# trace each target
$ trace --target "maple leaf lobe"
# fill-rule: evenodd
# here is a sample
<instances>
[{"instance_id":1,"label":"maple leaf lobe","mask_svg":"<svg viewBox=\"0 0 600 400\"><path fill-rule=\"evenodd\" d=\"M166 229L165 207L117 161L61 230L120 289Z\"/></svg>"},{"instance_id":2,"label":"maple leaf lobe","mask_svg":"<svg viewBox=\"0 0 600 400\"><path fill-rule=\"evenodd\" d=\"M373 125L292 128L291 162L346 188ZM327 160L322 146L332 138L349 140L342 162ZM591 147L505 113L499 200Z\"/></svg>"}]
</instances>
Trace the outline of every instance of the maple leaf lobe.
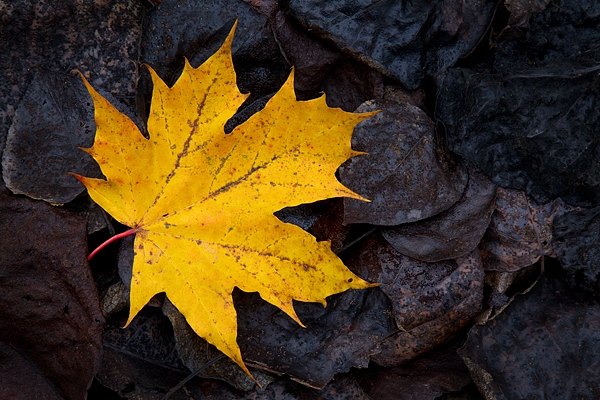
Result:
<instances>
[{"instance_id":1,"label":"maple leaf lobe","mask_svg":"<svg viewBox=\"0 0 600 400\"><path fill-rule=\"evenodd\" d=\"M92 199L120 222L136 230L134 262L131 285L129 323L153 295L164 292L198 335L217 347L248 373L237 344L237 318L231 294L235 286L247 292L258 292L264 300L278 307L304 327L293 309L293 300L326 304L326 297L350 289L361 289L374 286L350 272L330 249L330 241L320 242L299 227L279 221L273 213L283 208L333 197L364 199L338 182L335 173L340 164L359 153L351 150L350 141L354 125L374 114L355 114L327 107L324 97L300 102L296 100L293 85L293 73L263 109L238 126L228 135L223 127L248 96L238 91L231 55L234 27L222 47L201 66L193 69L186 59L182 74L171 88L148 66L154 85L148 125L149 139L145 138L129 118L119 112L86 82L87 87L94 101L97 130L94 145L86 151L98 162L107 180L76 176L87 188Z\"/></svg>"}]
</instances>

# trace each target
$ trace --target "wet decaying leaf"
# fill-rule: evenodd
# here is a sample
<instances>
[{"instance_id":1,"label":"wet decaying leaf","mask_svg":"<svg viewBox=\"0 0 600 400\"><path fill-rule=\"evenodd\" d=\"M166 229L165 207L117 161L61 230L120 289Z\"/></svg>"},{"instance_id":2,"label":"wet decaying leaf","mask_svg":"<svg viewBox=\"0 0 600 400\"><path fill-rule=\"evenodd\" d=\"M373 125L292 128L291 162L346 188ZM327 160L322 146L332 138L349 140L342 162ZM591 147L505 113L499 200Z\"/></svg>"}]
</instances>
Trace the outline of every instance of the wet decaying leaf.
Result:
<instances>
[{"instance_id":1,"label":"wet decaying leaf","mask_svg":"<svg viewBox=\"0 0 600 400\"><path fill-rule=\"evenodd\" d=\"M272 95L281 87L289 73L289 68L274 37L266 16L242 0L206 0L201 2L193 0L166 0L146 14L143 25L140 61L149 64L170 87L180 75L184 64L184 56L195 67L199 66L220 47L236 20L238 20L236 36L245 40L234 40L232 50L239 88L244 93L250 92L250 97L244 105L248 106L265 95ZM142 98L137 104L143 115L148 115L152 86L149 74L143 73L140 85ZM263 107L266 101L262 101L259 108ZM234 128L228 125L228 130Z\"/></svg>"},{"instance_id":2,"label":"wet decaying leaf","mask_svg":"<svg viewBox=\"0 0 600 400\"><path fill-rule=\"evenodd\" d=\"M309 232L316 237L317 241L329 240L331 243L330 247L336 254L340 254L337 252L342 248L347 235L350 230L349 226L343 224L344 207L342 198L328 200L328 211L317 220L311 228Z\"/></svg>"},{"instance_id":3,"label":"wet decaying leaf","mask_svg":"<svg viewBox=\"0 0 600 400\"><path fill-rule=\"evenodd\" d=\"M513 32L506 35L501 35L495 45L496 51L494 65L496 72L511 72L541 67L550 63L579 55L600 45L600 4L594 0L504 0L512 14L516 7L525 7L525 13L530 15L528 28L519 30L520 35ZM567 68L563 70L549 72L559 75L576 72L579 68L571 70Z\"/></svg>"},{"instance_id":4,"label":"wet decaying leaf","mask_svg":"<svg viewBox=\"0 0 600 400\"><path fill-rule=\"evenodd\" d=\"M504 0L504 5L510 13L508 24L510 28L528 28L529 24L529 20L533 13L536 13L544 10L550 0Z\"/></svg>"},{"instance_id":5,"label":"wet decaying leaf","mask_svg":"<svg viewBox=\"0 0 600 400\"><path fill-rule=\"evenodd\" d=\"M28 369L37 368L39 372L29 377L23 374L20 383L27 394L27 387L45 377L63 398L76 400L84 398L99 365L102 353L101 344L101 334L104 320L99 308L97 291L86 258L86 222L84 218L41 202L9 196L5 188L0 191L0 230L3 234L0 249L0 340L22 355L32 366ZM12 398L2 391L14 389L3 384L0 388L0 398ZM14 356L8 356L4 361L16 362ZM7 378L7 382L12 373L9 369ZM7 369L3 364L0 371ZM1 383L6 381L0 376Z\"/></svg>"},{"instance_id":6,"label":"wet decaying leaf","mask_svg":"<svg viewBox=\"0 0 600 400\"><path fill-rule=\"evenodd\" d=\"M328 200L312 203L308 203L293 207L287 207L274 213L277 218L284 222L291 223L298 226L307 231L311 229L318 219L327 214L329 209L328 203L335 200Z\"/></svg>"},{"instance_id":7,"label":"wet decaying leaf","mask_svg":"<svg viewBox=\"0 0 600 400\"><path fill-rule=\"evenodd\" d=\"M333 2L325 0L291 0L289 4L289 14L302 23L308 30L333 43L342 50L373 67L399 80L409 89L416 89L425 75L435 76L454 64L457 60L472 51L483 35L491 21L497 1L491 0L468 2L461 0L447 0L435 2L399 2L395 1L379 2L364 2L356 0L348 0Z\"/></svg>"},{"instance_id":8,"label":"wet decaying leaf","mask_svg":"<svg viewBox=\"0 0 600 400\"><path fill-rule=\"evenodd\" d=\"M591 399L600 397L600 306L596 300L577 299L564 284L552 277L542 277L535 287L528 294L518 296L502 313L485 325L477 325L470 331L468 341L459 353L467 365L474 380L487 399L554 398L577 399Z\"/></svg>"},{"instance_id":9,"label":"wet decaying leaf","mask_svg":"<svg viewBox=\"0 0 600 400\"><path fill-rule=\"evenodd\" d=\"M300 320L307 326L303 328L278 309L262 300L258 294L237 292L236 304L239 328L238 340L245 360L250 364L278 374L285 373L297 381L314 388L323 388L338 373L346 372L352 367L366 368L371 355L378 352L379 343L396 329L391 313L391 304L379 288L360 290L349 290L341 294L328 297L327 307L323 308L320 304L294 302Z\"/></svg>"},{"instance_id":10,"label":"wet decaying leaf","mask_svg":"<svg viewBox=\"0 0 600 400\"><path fill-rule=\"evenodd\" d=\"M496 186L481 172L476 169L469 168L469 180L464 193L457 203L447 210L428 219L400 226L381 229L382 235L398 252L421 261L433 262L460 257L472 251L477 247L487 228L495 206Z\"/></svg>"},{"instance_id":11,"label":"wet decaying leaf","mask_svg":"<svg viewBox=\"0 0 600 400\"><path fill-rule=\"evenodd\" d=\"M162 399L167 392L181 381L189 374L189 370L183 365L179 358L173 336L173 331L168 319L163 315L158 308L146 307L134 321L125 329L121 329L126 319L126 315L119 319L112 324L108 325L103 334L103 342L104 354L101 368L97 376L98 381L103 385L117 392L122 396L129 399Z\"/></svg>"},{"instance_id":12,"label":"wet decaying leaf","mask_svg":"<svg viewBox=\"0 0 600 400\"><path fill-rule=\"evenodd\" d=\"M196 334L186 321L184 317L172 304L167 298L162 307L162 311L169 319L173 328L174 337L177 351L181 360L190 371L195 371L222 353L213 346ZM223 380L227 382L237 389L246 391L254 389L255 383L233 361L227 358L224 358L214 363L201 371L198 376L206 378L215 378ZM259 370L253 369L251 371L254 378L259 382L261 386L266 387L273 379L267 374Z\"/></svg>"},{"instance_id":13,"label":"wet decaying leaf","mask_svg":"<svg viewBox=\"0 0 600 400\"><path fill-rule=\"evenodd\" d=\"M0 340L0 378L2 385L0 388L0 396L4 399L25 399L48 400L62 400L63 398L58 392L56 388L36 365L36 364L20 351L12 346Z\"/></svg>"},{"instance_id":14,"label":"wet decaying leaf","mask_svg":"<svg viewBox=\"0 0 600 400\"><path fill-rule=\"evenodd\" d=\"M321 90L320 86L326 75L331 71L332 65L340 59L341 54L335 49L320 42L305 33L305 31L290 19L282 10L276 13L273 25L274 34L278 43L280 43L282 53L289 64L294 66L295 74L295 89L299 99L308 99L316 97L317 93Z\"/></svg>"},{"instance_id":15,"label":"wet decaying leaf","mask_svg":"<svg viewBox=\"0 0 600 400\"><path fill-rule=\"evenodd\" d=\"M445 393L459 390L472 381L468 370L456 353L457 349L463 344L465 340L454 340L435 349L400 366L388 368L376 368L357 378L372 400L432 400Z\"/></svg>"},{"instance_id":16,"label":"wet decaying leaf","mask_svg":"<svg viewBox=\"0 0 600 400\"><path fill-rule=\"evenodd\" d=\"M253 391L247 392L236 391L229 388L214 381L208 381L193 387L188 390L192 398L197 399L220 400L368 400L370 399L352 377L348 375L338 375L335 379L321 390L312 389L302 385L289 379L277 381L262 389L255 387Z\"/></svg>"},{"instance_id":17,"label":"wet decaying leaf","mask_svg":"<svg viewBox=\"0 0 600 400\"><path fill-rule=\"evenodd\" d=\"M556 218L553 231L554 237L553 246L560 263L567 272L571 284L578 285L597 291L600 289L600 206L586 210L578 210L569 212Z\"/></svg>"},{"instance_id":18,"label":"wet decaying leaf","mask_svg":"<svg viewBox=\"0 0 600 400\"><path fill-rule=\"evenodd\" d=\"M574 208L567 205L560 199L541 204L526 195L523 191L499 188L496 200L496 208L492 216L490 225L479 246L485 269L491 271L512 272L533 264L542 256L554 256L552 227L555 218Z\"/></svg>"},{"instance_id":19,"label":"wet decaying leaf","mask_svg":"<svg viewBox=\"0 0 600 400\"><path fill-rule=\"evenodd\" d=\"M17 109L8 136L2 159L2 173L7 186L13 192L57 204L67 203L85 190L84 186L67 172L73 171L97 177L101 176L99 167L90 156L80 151L79 147L88 147L92 146L95 130L92 101L80 77L39 69Z\"/></svg>"},{"instance_id":20,"label":"wet decaying leaf","mask_svg":"<svg viewBox=\"0 0 600 400\"><path fill-rule=\"evenodd\" d=\"M384 79L383 75L361 63L350 59L343 59L334 65L325 78L321 86L322 91L326 93L326 98L327 104L331 107L339 107L346 111L354 111L364 102L370 100L382 100L384 92Z\"/></svg>"},{"instance_id":21,"label":"wet decaying leaf","mask_svg":"<svg viewBox=\"0 0 600 400\"><path fill-rule=\"evenodd\" d=\"M484 276L482 264L476 251L456 260L448 260L435 263L428 263L415 260L400 254L380 236L374 235L363 242L347 260L347 265L360 275L380 283L380 289L392 300L394 317L401 330L384 341L381 346L381 353L372 357L379 365L390 366L398 365L428 351L447 340L475 318L481 309L483 297L483 284Z\"/></svg>"},{"instance_id":22,"label":"wet decaying leaf","mask_svg":"<svg viewBox=\"0 0 600 400\"><path fill-rule=\"evenodd\" d=\"M409 104L368 102L357 109L357 112L381 110L381 112L356 126L352 139L352 146L355 150L367 152L368 154L355 157L342 165L339 170L341 183L372 202L364 202L345 199L344 223L365 223L390 226L417 221L429 217L447 209L459 200L464 191L468 178L466 168L452 159L441 148L435 137L434 124L422 110Z\"/></svg>"},{"instance_id":23,"label":"wet decaying leaf","mask_svg":"<svg viewBox=\"0 0 600 400\"><path fill-rule=\"evenodd\" d=\"M0 149L4 147L4 140L20 99L27 88L38 66L42 64L45 68L66 72L76 68L94 75L93 85L109 91L118 98L134 97L137 73L138 45L142 12L142 2L133 0L117 0L108 2L80 0L67 0L58 2L51 0L23 0L19 1L3 2L0 7L0 69L2 76L0 83Z\"/></svg>"},{"instance_id":24,"label":"wet decaying leaf","mask_svg":"<svg viewBox=\"0 0 600 400\"><path fill-rule=\"evenodd\" d=\"M440 92L437 108L439 117L447 128L449 148L480 166L498 185L524 190L538 201L545 202L560 196L566 201L578 205L590 205L600 201L600 169L596 165L599 157L596 132L600 129L600 108L598 104L600 97L600 88L598 75L590 65L600 58L600 51L584 53L578 60L569 59L562 61L561 65L551 66L510 74L478 74L462 69L453 70L448 76Z\"/></svg>"},{"instance_id":25,"label":"wet decaying leaf","mask_svg":"<svg viewBox=\"0 0 600 400\"><path fill-rule=\"evenodd\" d=\"M506 38L499 41L493 69L485 74L459 68L450 70L438 93L436 115L446 128L449 148L478 165L500 186L524 190L538 202L547 202L559 197L572 205L593 206L600 202L600 149L597 132L600 128L600 89L598 71L600 67L600 16L598 5L574 0L565 0L549 3L544 11L532 15L528 32L517 38Z\"/></svg>"}]
</instances>

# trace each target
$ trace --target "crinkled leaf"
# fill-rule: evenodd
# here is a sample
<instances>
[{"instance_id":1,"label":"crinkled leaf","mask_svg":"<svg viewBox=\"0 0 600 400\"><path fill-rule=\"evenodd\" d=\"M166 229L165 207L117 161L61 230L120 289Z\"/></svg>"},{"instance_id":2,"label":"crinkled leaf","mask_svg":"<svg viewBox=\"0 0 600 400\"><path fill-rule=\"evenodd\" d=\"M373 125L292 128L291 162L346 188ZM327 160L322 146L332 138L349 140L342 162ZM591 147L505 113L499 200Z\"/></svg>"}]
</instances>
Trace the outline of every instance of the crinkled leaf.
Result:
<instances>
[{"instance_id":1,"label":"crinkled leaf","mask_svg":"<svg viewBox=\"0 0 600 400\"><path fill-rule=\"evenodd\" d=\"M164 303L162 307L163 314L168 317L171 323L176 344L177 351L181 360L191 371L195 371L221 354L218 350L196 334L186 321L184 317L167 299ZM237 389L242 390L252 390L254 383L231 359L226 358L222 358L202 370L196 375L205 378L212 378L224 380ZM252 373L255 379L265 388L273 379L259 370L253 370Z\"/></svg>"},{"instance_id":2,"label":"crinkled leaf","mask_svg":"<svg viewBox=\"0 0 600 400\"><path fill-rule=\"evenodd\" d=\"M600 48L596 48L545 66L507 73L481 74L460 68L450 70L439 92L436 108L436 115L446 128L449 148L475 164L500 186L524 190L538 202L547 202L559 196L570 204L585 206L597 204L600 199L600 147L597 133L600 128L600 81L598 77Z\"/></svg>"},{"instance_id":3,"label":"crinkled leaf","mask_svg":"<svg viewBox=\"0 0 600 400\"><path fill-rule=\"evenodd\" d=\"M367 385L367 393L372 400L434 400L444 393L458 391L471 381L468 370L456 352L464 340L459 341L455 340L448 344L444 344L433 350L402 365L389 368L374 368L370 371L364 373L365 377L359 381L363 387Z\"/></svg>"},{"instance_id":4,"label":"crinkled leaf","mask_svg":"<svg viewBox=\"0 0 600 400\"><path fill-rule=\"evenodd\" d=\"M388 298L378 288L367 290L350 290L332 297L325 309L316 304L298 304L297 309L300 319L306 322L307 327L303 328L289 319L283 312L264 302L256 294L242 295L236 303L240 310L240 345L244 351L245 359L272 372L289 375L295 380L313 388L322 388L332 380L336 374L347 372L351 367L366 368L369 363L369 357L377 353L380 343L396 329L391 313L391 305Z\"/></svg>"},{"instance_id":5,"label":"crinkled leaf","mask_svg":"<svg viewBox=\"0 0 600 400\"><path fill-rule=\"evenodd\" d=\"M317 390L309 388L291 380L280 380L270 384L267 388L263 389L255 387L253 391L242 392L234 391L230 388L215 381L206 381L192 387L188 388L188 395L194 399L221 400L338 400L370 400L370 396L367 396L351 375L338 375L335 380L326 386L321 390Z\"/></svg>"},{"instance_id":6,"label":"crinkled leaf","mask_svg":"<svg viewBox=\"0 0 600 400\"><path fill-rule=\"evenodd\" d=\"M163 399L166 392L181 381L189 374L189 370L184 366L178 356L171 326L168 319L155 307L146 307L124 330L115 324L109 325L105 330L103 336L103 346L104 350L102 366L96 377L101 384L117 392L128 399L143 399L156 400ZM115 320L122 324L125 319Z\"/></svg>"},{"instance_id":7,"label":"crinkled leaf","mask_svg":"<svg viewBox=\"0 0 600 400\"><path fill-rule=\"evenodd\" d=\"M93 83L120 97L131 97L135 96L138 68L136 64L138 57L140 26L144 7L142 3L129 0L118 0L107 2L91 2L83 0L68 0L57 2L50 0L21 0L2 3L0 16L0 68L2 75L0 82L0 148L4 148L4 140L17 106L39 65L58 71L69 71L75 68L88 71L95 77Z\"/></svg>"}]
</instances>

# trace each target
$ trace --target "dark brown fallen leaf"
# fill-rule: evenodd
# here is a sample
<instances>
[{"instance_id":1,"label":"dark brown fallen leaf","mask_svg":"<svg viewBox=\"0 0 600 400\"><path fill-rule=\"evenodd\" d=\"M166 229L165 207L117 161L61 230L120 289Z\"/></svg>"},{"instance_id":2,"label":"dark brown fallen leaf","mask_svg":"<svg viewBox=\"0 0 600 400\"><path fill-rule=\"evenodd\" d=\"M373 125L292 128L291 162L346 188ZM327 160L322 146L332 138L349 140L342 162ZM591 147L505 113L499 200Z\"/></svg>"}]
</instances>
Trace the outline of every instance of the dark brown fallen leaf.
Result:
<instances>
[{"instance_id":1,"label":"dark brown fallen leaf","mask_svg":"<svg viewBox=\"0 0 600 400\"><path fill-rule=\"evenodd\" d=\"M335 198L327 201L328 209L320 218L316 220L314 224L309 231L319 241L329 240L331 243L331 250L337 253L342 247L350 228L349 226L343 224L343 214L344 207L342 198Z\"/></svg>"},{"instance_id":2,"label":"dark brown fallen leaf","mask_svg":"<svg viewBox=\"0 0 600 400\"><path fill-rule=\"evenodd\" d=\"M464 338L445 344L410 361L403 365L389 368L374 368L358 378L359 383L364 387L371 400L434 400L444 393L457 391L472 381L469 372L464 363L455 352L464 342Z\"/></svg>"},{"instance_id":3,"label":"dark brown fallen leaf","mask_svg":"<svg viewBox=\"0 0 600 400\"><path fill-rule=\"evenodd\" d=\"M6 189L0 187L0 231L2 235L0 246L0 340L18 350L40 370L30 377L24 371L20 381L15 382L23 393L28 393L28 387L37 385L42 375L52 383L63 398L73 400L85 398L88 389L100 365L102 353L101 336L104 320L99 308L98 293L87 262L86 229L86 219L57 207L53 207L41 202L8 195ZM5 378L0 376L0 398L12 398L6 394L18 388L6 386L11 373ZM3 359L15 362L13 357Z\"/></svg>"},{"instance_id":4,"label":"dark brown fallen leaf","mask_svg":"<svg viewBox=\"0 0 600 400\"><path fill-rule=\"evenodd\" d=\"M570 283L574 286L581 286L597 292L600 290L600 206L589 209L572 211L556 218L553 232L554 238L552 243L559 261L567 273Z\"/></svg>"},{"instance_id":5,"label":"dark brown fallen leaf","mask_svg":"<svg viewBox=\"0 0 600 400\"><path fill-rule=\"evenodd\" d=\"M548 203L540 204L526 195L523 191L499 188L496 200L496 207L489 227L483 238L479 248L486 271L513 272L533 264L542 256L554 256L552 244L552 227L555 217L573 209L559 199Z\"/></svg>"},{"instance_id":6,"label":"dark brown fallen leaf","mask_svg":"<svg viewBox=\"0 0 600 400\"><path fill-rule=\"evenodd\" d=\"M162 400L165 394L189 374L189 370L181 363L177 351L170 322L157 307L145 307L126 329L120 328L126 320L126 316L116 319L106 327L103 338L104 355L101 368L97 375L98 382L128 399L151 400Z\"/></svg>"},{"instance_id":7,"label":"dark brown fallen leaf","mask_svg":"<svg viewBox=\"0 0 600 400\"><path fill-rule=\"evenodd\" d=\"M533 13L539 12L544 10L550 0L504 0L504 5L510 13L510 16L508 22L509 27L524 28L528 28L529 24L529 20Z\"/></svg>"},{"instance_id":8,"label":"dark brown fallen leaf","mask_svg":"<svg viewBox=\"0 0 600 400\"><path fill-rule=\"evenodd\" d=\"M590 26L597 26L579 34L596 36L590 43L592 48L556 38L563 36L571 36L579 22L573 21L550 33L546 24L538 26L535 39L540 42L514 48L503 59L503 65L494 65L496 73L478 73L464 68L454 68L449 70L438 92L436 103L436 118L444 125L449 148L481 168L499 186L524 190L538 202L548 202L559 197L569 204L590 207L600 202L600 157L598 131L600 127L600 108L596 107L600 99L600 79L597 74L600 55L600 15L591 10ZM551 16L549 7L537 21L554 18L584 18L581 10L572 10L573 16ZM527 63L536 64L537 59L551 55L559 59L538 67L530 67ZM554 44L545 43L550 39L559 41L560 54L553 54ZM524 63L523 69L517 69L516 62ZM538 56L538 47L547 49ZM531 55L531 59L519 59L524 55ZM564 53L576 52L570 57ZM530 38L531 30L524 36Z\"/></svg>"},{"instance_id":9,"label":"dark brown fallen leaf","mask_svg":"<svg viewBox=\"0 0 600 400\"><path fill-rule=\"evenodd\" d=\"M306 29L332 43L340 49L383 73L393 77L409 89L417 88L425 76L436 76L451 66L460 58L471 52L485 33L491 21L495 11L497 0L466 1L462 0L424 1L409 2L387 1L368 2L353 0L337 0L335 4L322 0L290 0L288 13L303 24Z\"/></svg>"},{"instance_id":10,"label":"dark brown fallen leaf","mask_svg":"<svg viewBox=\"0 0 600 400\"><path fill-rule=\"evenodd\" d=\"M276 15L273 27L275 37L280 45L284 56L290 65L294 65L294 85L298 99L303 100L317 97L321 88L321 84L334 65L340 58L341 54L336 50L325 45L305 33L299 26L289 19L284 12L279 11Z\"/></svg>"},{"instance_id":11,"label":"dark brown fallen leaf","mask_svg":"<svg viewBox=\"0 0 600 400\"><path fill-rule=\"evenodd\" d=\"M74 172L93 177L101 177L100 169L95 161L86 153L81 151L80 147L88 148L93 144L96 127L94 121L92 100L80 78L75 76L39 69L17 109L8 136L2 159L2 174L7 186L13 193L24 194L32 198L46 201L56 204L68 203L85 190L84 186L67 172Z\"/></svg>"},{"instance_id":12,"label":"dark brown fallen leaf","mask_svg":"<svg viewBox=\"0 0 600 400\"><path fill-rule=\"evenodd\" d=\"M485 325L477 325L470 331L468 341L459 351L480 391L489 399L507 400L531 398L594 399L600 397L600 306L597 301L580 298L556 278L543 276L534 288L525 295L519 295L503 312Z\"/></svg>"},{"instance_id":13,"label":"dark brown fallen leaf","mask_svg":"<svg viewBox=\"0 0 600 400\"><path fill-rule=\"evenodd\" d=\"M33 361L17 349L10 345L0 340L0 397L3 399L22 399L51 400L64 400L55 387Z\"/></svg>"},{"instance_id":14,"label":"dark brown fallen leaf","mask_svg":"<svg viewBox=\"0 0 600 400\"><path fill-rule=\"evenodd\" d=\"M436 139L434 124L423 111L407 103L379 102L368 102L358 108L357 112L383 110L379 113L356 126L352 140L352 146L354 150L367 152L369 154L354 157L340 167L340 179L343 184L372 202L365 202L352 199L344 199L345 211L344 222L392 226L421 220L446 210L459 200L464 191L468 178L466 168L443 151Z\"/></svg>"},{"instance_id":15,"label":"dark brown fallen leaf","mask_svg":"<svg viewBox=\"0 0 600 400\"><path fill-rule=\"evenodd\" d=\"M191 371L195 371L222 353L202 338L197 335L189 325L183 315L166 299L162 307L163 313L168 317L172 325L177 351L181 360ZM225 357L205 368L197 375L204 378L210 378L223 380L237 389L246 391L254 389L255 384L243 370L234 362L230 358ZM268 386L273 380L270 375L260 370L250 367L253 377L264 387Z\"/></svg>"},{"instance_id":16,"label":"dark brown fallen leaf","mask_svg":"<svg viewBox=\"0 0 600 400\"><path fill-rule=\"evenodd\" d=\"M483 269L477 250L457 260L448 260L435 263L428 263L415 260L400 254L379 235L374 235L355 248L347 261L348 267L358 274L381 284L380 289L391 299L393 306L393 314L401 330L387 338L381 345L381 353L370 357L382 366L393 366L402 364L424 353L445 342L473 320L481 309L483 297Z\"/></svg>"},{"instance_id":17,"label":"dark brown fallen leaf","mask_svg":"<svg viewBox=\"0 0 600 400\"><path fill-rule=\"evenodd\" d=\"M137 66L141 20L144 6L141 1L119 0L107 2L92 2L85 0L65 0L58 2L51 0L20 0L3 3L0 15L0 67L3 77L0 81L0 148L4 148L4 140L18 103L27 88L38 66L42 65L46 68L59 71L69 71L76 68L94 77L93 85L104 89L121 99L135 97L138 70Z\"/></svg>"},{"instance_id":18,"label":"dark brown fallen leaf","mask_svg":"<svg viewBox=\"0 0 600 400\"><path fill-rule=\"evenodd\" d=\"M346 111L352 112L367 100L382 100L384 92L384 79L383 75L363 64L348 58L343 58L334 65L325 77L321 86L321 91L325 93L328 106L341 108Z\"/></svg>"},{"instance_id":19,"label":"dark brown fallen leaf","mask_svg":"<svg viewBox=\"0 0 600 400\"><path fill-rule=\"evenodd\" d=\"M427 219L408 224L381 229L382 235L398 252L421 261L434 262L459 257L474 250L478 245L488 226L495 207L496 187L483 173L476 169L469 168L469 179L466 189L459 201L450 208L441 213Z\"/></svg>"},{"instance_id":20,"label":"dark brown fallen leaf","mask_svg":"<svg viewBox=\"0 0 600 400\"><path fill-rule=\"evenodd\" d=\"M316 303L295 303L296 313L307 328L300 326L280 310L262 300L258 294L234 291L235 306L238 312L238 341L245 361L252 365L277 374L286 374L296 381L313 388L323 388L339 373L347 372L351 367L367 368L369 361L369 357L378 352L380 342L396 329L391 313L391 304L379 288L363 290L350 290L327 298L328 303L326 308Z\"/></svg>"},{"instance_id":21,"label":"dark brown fallen leaf","mask_svg":"<svg viewBox=\"0 0 600 400\"><path fill-rule=\"evenodd\" d=\"M338 375L334 380L327 385L321 390L312 389L302 385L289 379L281 379L262 389L256 387L251 391L243 392L234 390L216 381L207 381L196 385L190 388L188 392L193 399L221 400L368 400L370 399L352 377L348 375Z\"/></svg>"}]
</instances>

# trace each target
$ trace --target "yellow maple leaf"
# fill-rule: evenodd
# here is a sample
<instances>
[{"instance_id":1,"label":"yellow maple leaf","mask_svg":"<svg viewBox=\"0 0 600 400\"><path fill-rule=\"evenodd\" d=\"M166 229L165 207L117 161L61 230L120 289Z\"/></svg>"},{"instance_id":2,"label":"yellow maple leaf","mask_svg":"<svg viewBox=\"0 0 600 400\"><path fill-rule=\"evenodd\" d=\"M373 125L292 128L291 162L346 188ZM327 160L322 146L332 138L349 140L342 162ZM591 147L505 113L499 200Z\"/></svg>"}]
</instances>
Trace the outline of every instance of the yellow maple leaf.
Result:
<instances>
[{"instance_id":1,"label":"yellow maple leaf","mask_svg":"<svg viewBox=\"0 0 600 400\"><path fill-rule=\"evenodd\" d=\"M186 60L184 70L171 89L149 68L154 86L148 123L149 139L145 138L131 120L116 109L85 82L94 102L97 131L93 147L85 149L99 164L107 180L76 176L87 188L92 199L117 220L136 232L128 325L154 294L163 292L184 316L194 331L232 359L251 376L244 363L237 342L237 319L231 295L235 286L247 292L259 292L263 299L278 307L302 325L293 308L292 300L326 303L327 296L350 289L360 289L374 286L350 272L331 250L329 242L320 242L299 227L281 221L272 214L285 207L340 196L363 199L337 181L334 174L341 163L359 153L351 150L350 141L354 125L374 114L355 114L327 107L324 97L308 101L296 101L293 86L293 72L280 90L263 109L228 134L224 134L224 125L248 96L238 91L231 55L234 27L222 47L200 67L192 68Z\"/></svg>"}]
</instances>

